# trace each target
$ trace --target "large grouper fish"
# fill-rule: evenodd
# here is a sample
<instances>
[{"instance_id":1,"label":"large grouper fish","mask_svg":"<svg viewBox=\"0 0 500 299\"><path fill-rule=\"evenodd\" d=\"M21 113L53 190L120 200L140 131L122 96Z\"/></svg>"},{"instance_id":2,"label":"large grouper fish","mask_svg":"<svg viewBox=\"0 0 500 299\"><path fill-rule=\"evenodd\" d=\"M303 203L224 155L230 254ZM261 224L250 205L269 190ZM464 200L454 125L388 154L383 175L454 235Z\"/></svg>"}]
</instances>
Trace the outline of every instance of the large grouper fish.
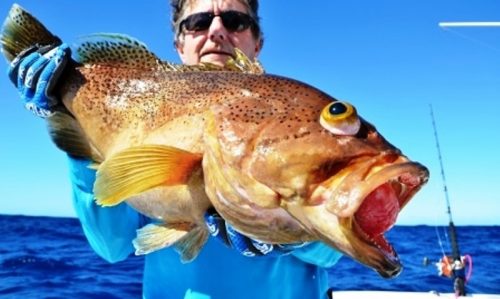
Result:
<instances>
[{"instance_id":1,"label":"large grouper fish","mask_svg":"<svg viewBox=\"0 0 500 299\"><path fill-rule=\"evenodd\" d=\"M319 240L377 271L382 277L394 277L402 268L398 255L383 235L395 224L397 215L428 179L428 170L420 164L411 161L380 135L374 127L359 116L351 104L337 100L315 88L295 80L264 73L258 62L251 61L238 51L225 68L218 68L212 65L184 66L162 61L140 42L123 34L96 34L81 38L73 48L73 58L55 89L61 101L47 120L51 137L59 148L72 155L91 159L98 171L94 190L97 203L103 206L112 206L125 201L140 212L158 221L139 230L134 244L139 254L174 245L185 262L196 257L209 235L203 216L206 211L213 208L237 230L260 241L275 244L287 244ZM10 61L23 51L33 46L57 45L62 42L19 5L13 5L0 33L3 55Z\"/></svg>"}]
</instances>

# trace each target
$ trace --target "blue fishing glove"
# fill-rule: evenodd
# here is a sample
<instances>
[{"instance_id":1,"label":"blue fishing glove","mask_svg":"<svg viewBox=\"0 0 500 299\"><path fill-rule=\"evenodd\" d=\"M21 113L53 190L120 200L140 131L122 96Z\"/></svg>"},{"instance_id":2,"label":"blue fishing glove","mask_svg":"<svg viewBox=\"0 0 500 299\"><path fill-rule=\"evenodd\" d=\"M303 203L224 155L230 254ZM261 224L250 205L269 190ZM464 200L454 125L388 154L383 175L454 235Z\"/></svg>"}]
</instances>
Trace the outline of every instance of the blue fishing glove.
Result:
<instances>
[{"instance_id":1,"label":"blue fishing glove","mask_svg":"<svg viewBox=\"0 0 500 299\"><path fill-rule=\"evenodd\" d=\"M27 109L31 111L36 115L43 118L50 116L53 112L52 108L56 106L59 101L53 94L55 86L70 57L71 52L69 46L64 43L58 46L48 46L40 47L34 46L23 51L11 62L7 72L10 79L16 87Z\"/></svg>"},{"instance_id":2,"label":"blue fishing glove","mask_svg":"<svg viewBox=\"0 0 500 299\"><path fill-rule=\"evenodd\" d=\"M260 256L278 256L291 253L295 249L302 247L310 243L286 244L271 244L265 243L249 238L238 232L219 215L214 209L211 209L205 213L205 221L209 229L210 234L215 237L229 247L234 249L244 255L249 257Z\"/></svg>"}]
</instances>

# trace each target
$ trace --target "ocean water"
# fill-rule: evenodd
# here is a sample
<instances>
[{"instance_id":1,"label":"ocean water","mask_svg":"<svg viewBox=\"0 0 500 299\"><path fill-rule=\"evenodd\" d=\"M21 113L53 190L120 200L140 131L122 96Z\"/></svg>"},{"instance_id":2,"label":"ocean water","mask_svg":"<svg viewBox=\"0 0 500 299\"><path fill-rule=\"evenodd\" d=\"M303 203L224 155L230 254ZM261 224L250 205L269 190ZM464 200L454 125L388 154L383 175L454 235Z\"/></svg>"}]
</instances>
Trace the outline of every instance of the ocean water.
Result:
<instances>
[{"instance_id":1,"label":"ocean water","mask_svg":"<svg viewBox=\"0 0 500 299\"><path fill-rule=\"evenodd\" d=\"M141 298L142 257L132 257L125 261L114 264L110 264L97 257L86 241L77 219L69 218L34 217L0 215L0 298ZM443 246L447 251L448 245L444 240L444 228L439 228L424 226L397 226L387 235L399 253L405 267L401 275L394 279L387 280L379 277L375 272L347 258L342 258L338 264L330 270L330 285L335 290L383 290L452 292L452 281L438 276L434 265L423 266L424 256L433 262L442 256L436 229L443 239ZM500 227L495 226L487 227L457 227L462 254L471 254L473 259L472 276L467 285L468 291L474 293L489 293L500 294L500 275L498 269L500 262Z\"/></svg>"},{"instance_id":2,"label":"ocean water","mask_svg":"<svg viewBox=\"0 0 500 299\"><path fill-rule=\"evenodd\" d=\"M438 240L441 239L443 250L449 254L452 250L447 240L448 227L420 226L397 226L387 233L387 239L391 242L398 253L404 267L402 273L394 279L384 279L379 277L377 273L347 258L343 258L330 271L330 284L334 290L383 290L406 291L417 291L424 292L433 291L453 293L453 284L451 279L437 276L437 267L433 264L444 255ZM477 293L500 294L500 226L458 226L457 232L459 247L461 255L470 255L472 259L472 274L466 286L466 290L471 293ZM430 261L430 265L424 266L424 257Z\"/></svg>"}]
</instances>

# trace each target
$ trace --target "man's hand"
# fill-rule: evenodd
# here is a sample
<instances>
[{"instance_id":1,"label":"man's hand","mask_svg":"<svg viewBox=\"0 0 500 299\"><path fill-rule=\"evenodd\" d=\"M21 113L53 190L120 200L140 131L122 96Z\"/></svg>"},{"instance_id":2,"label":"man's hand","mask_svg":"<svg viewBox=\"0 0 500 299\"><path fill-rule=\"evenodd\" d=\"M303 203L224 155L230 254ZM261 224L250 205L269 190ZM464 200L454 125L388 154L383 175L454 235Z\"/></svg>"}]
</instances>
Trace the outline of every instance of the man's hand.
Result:
<instances>
[{"instance_id":1,"label":"man's hand","mask_svg":"<svg viewBox=\"0 0 500 299\"><path fill-rule=\"evenodd\" d=\"M50 116L53 112L52 108L58 104L58 100L53 94L55 86L71 55L69 46L64 43L56 47L50 46L38 47L34 46L20 53L10 64L8 71L8 76L18 90L26 108L31 111L36 115L43 118Z\"/></svg>"},{"instance_id":2,"label":"man's hand","mask_svg":"<svg viewBox=\"0 0 500 299\"><path fill-rule=\"evenodd\" d=\"M213 209L205 212L205 221L210 231L211 235L215 237L229 247L234 249L244 255L249 257L260 256L278 256L290 253L295 249L303 246L309 243L288 244L284 245L278 244L271 244L265 243L249 238L238 232L228 223Z\"/></svg>"}]
</instances>

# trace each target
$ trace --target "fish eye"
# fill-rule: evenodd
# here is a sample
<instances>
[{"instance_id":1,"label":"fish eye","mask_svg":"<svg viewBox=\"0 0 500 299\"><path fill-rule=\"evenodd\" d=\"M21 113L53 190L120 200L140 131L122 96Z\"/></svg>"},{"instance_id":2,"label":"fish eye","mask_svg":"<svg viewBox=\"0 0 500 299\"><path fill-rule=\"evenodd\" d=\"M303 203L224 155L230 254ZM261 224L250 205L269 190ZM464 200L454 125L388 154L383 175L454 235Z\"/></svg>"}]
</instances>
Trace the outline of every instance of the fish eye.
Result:
<instances>
[{"instance_id":1,"label":"fish eye","mask_svg":"<svg viewBox=\"0 0 500 299\"><path fill-rule=\"evenodd\" d=\"M346 102L338 101L334 101L323 108L320 118L320 124L326 129L332 133L338 135L353 135L357 134L360 128L361 123L356 110L352 105Z\"/></svg>"}]
</instances>

